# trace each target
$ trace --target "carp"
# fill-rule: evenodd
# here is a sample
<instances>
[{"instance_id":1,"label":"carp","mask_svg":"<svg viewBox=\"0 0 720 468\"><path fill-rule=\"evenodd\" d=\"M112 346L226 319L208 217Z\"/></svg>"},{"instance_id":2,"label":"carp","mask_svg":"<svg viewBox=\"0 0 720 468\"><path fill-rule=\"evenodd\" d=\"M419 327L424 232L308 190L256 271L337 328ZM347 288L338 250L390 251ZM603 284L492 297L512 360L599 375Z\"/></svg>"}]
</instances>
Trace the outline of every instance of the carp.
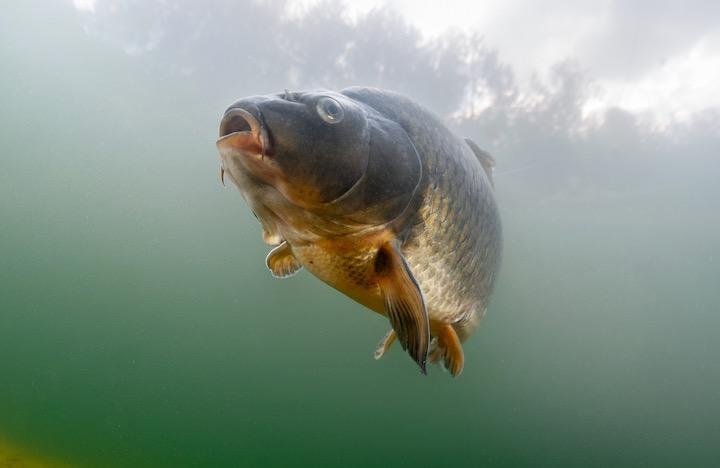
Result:
<instances>
[{"instance_id":1,"label":"carp","mask_svg":"<svg viewBox=\"0 0 720 468\"><path fill-rule=\"evenodd\" d=\"M275 277L285 278L304 268L332 287L388 319L391 327L374 354L379 359L397 340L425 374L427 362L441 362L454 377L463 372L464 360L462 344L475 330L486 311L502 256L501 225L493 187L494 159L471 140L459 138L433 113L401 94L373 88L353 87L338 91L287 92L243 98L231 105L222 116L217 144L220 154L222 181L226 177L234 183L262 225L264 242L272 246L265 263Z\"/></svg>"}]
</instances>

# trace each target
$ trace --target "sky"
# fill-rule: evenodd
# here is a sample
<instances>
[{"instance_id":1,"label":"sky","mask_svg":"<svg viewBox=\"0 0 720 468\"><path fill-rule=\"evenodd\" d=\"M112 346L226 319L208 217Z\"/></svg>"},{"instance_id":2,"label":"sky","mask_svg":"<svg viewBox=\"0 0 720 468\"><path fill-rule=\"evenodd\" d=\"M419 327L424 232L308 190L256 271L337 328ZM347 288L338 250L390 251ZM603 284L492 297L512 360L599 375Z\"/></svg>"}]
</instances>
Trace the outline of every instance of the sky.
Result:
<instances>
[{"instance_id":1,"label":"sky","mask_svg":"<svg viewBox=\"0 0 720 468\"><path fill-rule=\"evenodd\" d=\"M375 8L394 8L415 25L428 37L435 37L449 30L458 29L480 32L490 46L497 49L502 60L511 65L521 81L530 81L534 75L543 76L553 64L569 59L577 62L596 82L600 91L586 106L588 112L613 106L637 113L651 113L661 120L666 113L681 121L701 109L720 105L720 92L716 89L720 79L720 2L710 0L670 1L617 1L603 0L589 1L551 0L540 2L529 0L444 0L440 2L420 2L409 0L355 0L349 4L349 14L357 16ZM318 2L316 0L295 1L298 10Z\"/></svg>"},{"instance_id":2,"label":"sky","mask_svg":"<svg viewBox=\"0 0 720 468\"><path fill-rule=\"evenodd\" d=\"M354 19L376 8L393 9L422 32L424 37L430 39L451 31L476 32L484 38L488 46L497 50L501 60L511 66L521 84L544 78L553 65L568 60L575 62L593 80L596 91L584 106L585 116L615 107L662 122L686 120L695 113L707 108L720 106L720 93L716 90L720 79L720 2L711 0L667 1L620 1L604 0L586 1L552 0L541 2L529 0L444 0L440 2L420 2L409 0L356 0L345 3L348 18ZM321 0L291 0L287 15L300 14ZM97 3L107 0L73 0L77 9L92 14Z\"/></svg>"}]
</instances>

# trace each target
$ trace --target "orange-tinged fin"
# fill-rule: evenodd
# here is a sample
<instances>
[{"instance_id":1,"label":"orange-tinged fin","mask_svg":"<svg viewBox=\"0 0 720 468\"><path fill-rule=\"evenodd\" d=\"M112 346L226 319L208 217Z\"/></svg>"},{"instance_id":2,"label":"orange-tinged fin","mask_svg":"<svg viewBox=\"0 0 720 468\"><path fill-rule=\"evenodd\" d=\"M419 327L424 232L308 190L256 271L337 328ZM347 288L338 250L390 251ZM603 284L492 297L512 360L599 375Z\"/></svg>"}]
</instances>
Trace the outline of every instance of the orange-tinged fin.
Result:
<instances>
[{"instance_id":1,"label":"orange-tinged fin","mask_svg":"<svg viewBox=\"0 0 720 468\"><path fill-rule=\"evenodd\" d=\"M462 372L464 364L464 355L460 341L452 325L446 325L438 330L438 347L436 351L440 350L444 351L444 367L450 372L453 377L459 376Z\"/></svg>"},{"instance_id":2,"label":"orange-tinged fin","mask_svg":"<svg viewBox=\"0 0 720 468\"><path fill-rule=\"evenodd\" d=\"M494 169L496 164L494 158L488 153L480 148L472 139L466 138L465 141L471 149L481 164L490 182L492 187L494 188Z\"/></svg>"},{"instance_id":3,"label":"orange-tinged fin","mask_svg":"<svg viewBox=\"0 0 720 468\"><path fill-rule=\"evenodd\" d=\"M399 249L393 243L387 242L379 248L374 265L378 285L383 296L385 311L388 318L402 347L420 367L423 374L426 374L426 367L428 348L430 339L429 320L421 291Z\"/></svg>"},{"instance_id":4,"label":"orange-tinged fin","mask_svg":"<svg viewBox=\"0 0 720 468\"><path fill-rule=\"evenodd\" d=\"M269 252L266 258L266 265L274 277L279 278L285 278L291 276L301 269L303 267L293 254L290 245L285 241Z\"/></svg>"},{"instance_id":5,"label":"orange-tinged fin","mask_svg":"<svg viewBox=\"0 0 720 468\"><path fill-rule=\"evenodd\" d=\"M374 355L374 359L378 360L378 359L382 358L385 353L389 350L392 345L396 340L397 336L394 330L391 329L383 338L376 349Z\"/></svg>"}]
</instances>

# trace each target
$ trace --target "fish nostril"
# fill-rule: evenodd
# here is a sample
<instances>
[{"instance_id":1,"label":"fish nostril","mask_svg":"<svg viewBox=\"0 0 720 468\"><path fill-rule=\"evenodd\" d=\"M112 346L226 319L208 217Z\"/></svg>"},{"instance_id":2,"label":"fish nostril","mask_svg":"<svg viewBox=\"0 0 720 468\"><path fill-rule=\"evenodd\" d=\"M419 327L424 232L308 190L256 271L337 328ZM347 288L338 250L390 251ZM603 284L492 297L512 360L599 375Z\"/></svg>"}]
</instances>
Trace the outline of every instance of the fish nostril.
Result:
<instances>
[{"instance_id":1,"label":"fish nostril","mask_svg":"<svg viewBox=\"0 0 720 468\"><path fill-rule=\"evenodd\" d=\"M220 137L228 135L232 133L246 131L251 131L251 125L243 115L237 113L235 114L229 114L223 119L220 130Z\"/></svg>"}]
</instances>

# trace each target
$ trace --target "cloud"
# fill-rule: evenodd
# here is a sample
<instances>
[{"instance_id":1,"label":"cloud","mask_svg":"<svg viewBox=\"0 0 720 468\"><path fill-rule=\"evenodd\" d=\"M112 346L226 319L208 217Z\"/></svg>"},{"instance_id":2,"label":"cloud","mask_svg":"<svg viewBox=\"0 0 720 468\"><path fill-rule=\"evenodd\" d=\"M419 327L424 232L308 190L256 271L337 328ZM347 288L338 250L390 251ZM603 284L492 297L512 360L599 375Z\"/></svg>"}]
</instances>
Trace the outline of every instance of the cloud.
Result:
<instances>
[{"instance_id":1,"label":"cloud","mask_svg":"<svg viewBox=\"0 0 720 468\"><path fill-rule=\"evenodd\" d=\"M694 0L679 2L670 0L642 1L599 0L594 2L517 0L513 1L487 0L472 2L453 0L417 5L409 0L388 0L385 5L392 5L432 36L456 28L477 30L491 47L496 47L503 61L511 65L522 84L538 74L547 76L555 64L571 59L579 64L603 91L588 104L587 109L617 106L636 112L653 112L661 119L686 118L694 112L720 104L720 96L714 88L720 76L720 2L713 0ZM377 0L368 0L368 4L377 5Z\"/></svg>"},{"instance_id":2,"label":"cloud","mask_svg":"<svg viewBox=\"0 0 720 468\"><path fill-rule=\"evenodd\" d=\"M497 51L498 66L477 72L490 84L493 70L506 67L522 92L532 92L533 81L551 79L554 65L571 60L598 86L583 107L584 118L595 111L618 107L634 112L654 114L657 121L683 120L708 107L720 106L720 95L713 86L720 78L720 2L708 0L692 0L682 3L663 0L657 2L598 0L593 2L512 0L417 2L410 0L358 0L346 3L326 2L322 0L271 0L244 2L217 0L200 9L189 0L114 3L109 0L74 0L76 9L94 12L95 32L120 44L128 54L138 55L164 48L164 53L174 53L181 69L223 69L216 44L228 39L217 35L224 33L250 46L237 51L247 56L244 64L260 62L273 66L294 87L310 81L313 86L327 86L342 66L345 80L393 87L413 81L412 94L427 93L426 87L451 96L446 101L451 107L458 92L439 87L426 71L423 80L406 80L402 71L417 74L407 59L417 57L417 66L426 65L433 54L414 55L415 41L442 44L443 39L463 33L482 38L478 47ZM496 105L495 101L475 91L474 108ZM457 64L445 63L443 73L449 77L458 73ZM264 18L238 28L235 17L254 18ZM419 32L409 31L406 22L415 25ZM315 67L303 67L301 62L313 62ZM242 9L242 16L227 13Z\"/></svg>"},{"instance_id":3,"label":"cloud","mask_svg":"<svg viewBox=\"0 0 720 468\"><path fill-rule=\"evenodd\" d=\"M73 4L76 9L80 11L88 12L93 13L95 9L96 0L73 0Z\"/></svg>"},{"instance_id":4,"label":"cloud","mask_svg":"<svg viewBox=\"0 0 720 468\"><path fill-rule=\"evenodd\" d=\"M603 80L601 93L586 105L586 112L595 109L606 109L612 106L617 106L633 112L642 113L654 113L656 122L665 123L674 120L686 120L692 117L693 113L712 107L720 107L720 95L717 91L717 83L720 83L720 54L715 53L715 49L709 40L702 40L690 49L688 53L676 55L639 77L632 79L615 79L611 78Z\"/></svg>"},{"instance_id":5,"label":"cloud","mask_svg":"<svg viewBox=\"0 0 720 468\"><path fill-rule=\"evenodd\" d=\"M614 2L610 4L602 20L602 26L596 29L595 33L579 42L576 51L591 69L596 76L620 79L639 78L648 73L660 69L663 65L681 55L687 54L705 39L720 34L720 3L710 0L693 0L684 2L670 1L656 1Z\"/></svg>"}]
</instances>

